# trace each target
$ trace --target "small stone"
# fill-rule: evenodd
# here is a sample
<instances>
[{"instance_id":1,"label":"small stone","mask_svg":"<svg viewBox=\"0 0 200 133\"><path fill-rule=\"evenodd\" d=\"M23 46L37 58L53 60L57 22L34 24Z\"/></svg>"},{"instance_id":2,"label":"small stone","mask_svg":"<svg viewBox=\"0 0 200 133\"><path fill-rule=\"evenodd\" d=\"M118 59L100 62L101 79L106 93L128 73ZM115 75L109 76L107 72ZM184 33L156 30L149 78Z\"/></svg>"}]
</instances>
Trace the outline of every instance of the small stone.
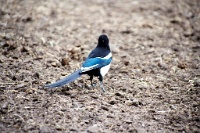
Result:
<instances>
[{"instance_id":1,"label":"small stone","mask_svg":"<svg viewBox=\"0 0 200 133\"><path fill-rule=\"evenodd\" d=\"M76 54L79 53L80 48L76 48L78 47L74 48L70 51L72 54Z\"/></svg>"},{"instance_id":2,"label":"small stone","mask_svg":"<svg viewBox=\"0 0 200 133\"><path fill-rule=\"evenodd\" d=\"M1 107L3 109L7 109L8 107L8 102L4 102Z\"/></svg>"},{"instance_id":3,"label":"small stone","mask_svg":"<svg viewBox=\"0 0 200 133\"><path fill-rule=\"evenodd\" d=\"M117 103L117 101L113 100L108 103L112 105L113 105Z\"/></svg>"},{"instance_id":4,"label":"small stone","mask_svg":"<svg viewBox=\"0 0 200 133\"><path fill-rule=\"evenodd\" d=\"M126 103L126 105L131 106L136 106L137 107L142 104L141 102L136 99L131 99L133 100L128 100L124 103Z\"/></svg>"},{"instance_id":5,"label":"small stone","mask_svg":"<svg viewBox=\"0 0 200 133\"><path fill-rule=\"evenodd\" d=\"M42 44L45 44L46 43L46 39L43 37L41 37Z\"/></svg>"},{"instance_id":6,"label":"small stone","mask_svg":"<svg viewBox=\"0 0 200 133\"><path fill-rule=\"evenodd\" d=\"M121 93L117 92L116 91L115 95L120 97L124 97L123 96Z\"/></svg>"},{"instance_id":7,"label":"small stone","mask_svg":"<svg viewBox=\"0 0 200 133\"><path fill-rule=\"evenodd\" d=\"M173 19L169 21L173 24L179 24L184 21L183 20L181 17L180 17L176 17Z\"/></svg>"},{"instance_id":8,"label":"small stone","mask_svg":"<svg viewBox=\"0 0 200 133\"><path fill-rule=\"evenodd\" d=\"M194 34L191 28L190 30L188 30L184 32L184 36L187 37L192 36Z\"/></svg>"},{"instance_id":9,"label":"small stone","mask_svg":"<svg viewBox=\"0 0 200 133\"><path fill-rule=\"evenodd\" d=\"M33 76L33 77L38 78L40 77L39 73L37 71Z\"/></svg>"},{"instance_id":10,"label":"small stone","mask_svg":"<svg viewBox=\"0 0 200 133\"><path fill-rule=\"evenodd\" d=\"M56 68L57 64L56 62L52 62L51 64L54 68L55 66Z\"/></svg>"},{"instance_id":11,"label":"small stone","mask_svg":"<svg viewBox=\"0 0 200 133\"><path fill-rule=\"evenodd\" d=\"M21 49L21 52L29 52L31 50L27 47L23 46Z\"/></svg>"},{"instance_id":12,"label":"small stone","mask_svg":"<svg viewBox=\"0 0 200 133\"><path fill-rule=\"evenodd\" d=\"M130 120L124 120L124 122L128 124L132 124L134 122Z\"/></svg>"},{"instance_id":13,"label":"small stone","mask_svg":"<svg viewBox=\"0 0 200 133\"><path fill-rule=\"evenodd\" d=\"M26 92L28 94L32 94L38 90L35 88L29 88L31 89L27 89Z\"/></svg>"},{"instance_id":14,"label":"small stone","mask_svg":"<svg viewBox=\"0 0 200 133\"><path fill-rule=\"evenodd\" d=\"M106 111L108 111L110 110L106 107L104 106L101 106L102 109Z\"/></svg>"},{"instance_id":15,"label":"small stone","mask_svg":"<svg viewBox=\"0 0 200 133\"><path fill-rule=\"evenodd\" d=\"M115 118L115 116L113 115L107 115L107 118Z\"/></svg>"},{"instance_id":16,"label":"small stone","mask_svg":"<svg viewBox=\"0 0 200 133\"><path fill-rule=\"evenodd\" d=\"M97 99L98 99L98 96L96 95L91 95L92 98Z\"/></svg>"},{"instance_id":17,"label":"small stone","mask_svg":"<svg viewBox=\"0 0 200 133\"><path fill-rule=\"evenodd\" d=\"M32 89L27 89L26 92L27 94L31 94L34 93Z\"/></svg>"},{"instance_id":18,"label":"small stone","mask_svg":"<svg viewBox=\"0 0 200 133\"><path fill-rule=\"evenodd\" d=\"M181 69L185 69L187 66L187 64L183 62L179 62L178 67Z\"/></svg>"},{"instance_id":19,"label":"small stone","mask_svg":"<svg viewBox=\"0 0 200 133\"><path fill-rule=\"evenodd\" d=\"M65 57L61 59L61 62L62 66L69 65L69 58Z\"/></svg>"},{"instance_id":20,"label":"small stone","mask_svg":"<svg viewBox=\"0 0 200 133\"><path fill-rule=\"evenodd\" d=\"M131 63L128 61L124 61L124 65L127 66Z\"/></svg>"}]
</instances>

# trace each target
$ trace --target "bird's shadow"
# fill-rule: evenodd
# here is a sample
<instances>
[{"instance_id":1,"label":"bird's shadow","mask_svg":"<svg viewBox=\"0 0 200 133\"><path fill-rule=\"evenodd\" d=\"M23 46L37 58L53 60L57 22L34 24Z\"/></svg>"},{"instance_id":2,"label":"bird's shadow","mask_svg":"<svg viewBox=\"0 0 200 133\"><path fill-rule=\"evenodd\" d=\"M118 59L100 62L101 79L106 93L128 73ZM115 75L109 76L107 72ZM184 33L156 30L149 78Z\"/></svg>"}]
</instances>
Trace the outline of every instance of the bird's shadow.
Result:
<instances>
[{"instance_id":1,"label":"bird's shadow","mask_svg":"<svg viewBox=\"0 0 200 133\"><path fill-rule=\"evenodd\" d=\"M91 93L95 91L96 87L94 87L86 83L71 83L70 85L66 85L62 87L54 88L48 89L50 88L45 88L43 87L44 90L51 95L55 94L68 96L70 97L74 97L76 95L86 93Z\"/></svg>"}]
</instances>

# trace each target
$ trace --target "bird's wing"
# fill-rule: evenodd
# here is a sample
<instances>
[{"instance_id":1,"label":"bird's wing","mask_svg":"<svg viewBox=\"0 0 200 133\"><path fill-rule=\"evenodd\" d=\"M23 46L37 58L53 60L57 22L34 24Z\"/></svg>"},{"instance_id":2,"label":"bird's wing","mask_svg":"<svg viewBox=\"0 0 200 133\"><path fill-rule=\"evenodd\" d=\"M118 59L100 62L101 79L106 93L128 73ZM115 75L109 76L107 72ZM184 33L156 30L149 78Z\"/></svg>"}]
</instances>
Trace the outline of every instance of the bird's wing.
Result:
<instances>
[{"instance_id":1,"label":"bird's wing","mask_svg":"<svg viewBox=\"0 0 200 133\"><path fill-rule=\"evenodd\" d=\"M93 58L87 58L85 62L83 64L81 68L81 72L86 72L91 70L94 69L100 68L109 64L110 64L110 63L112 60L112 54L111 54L107 55L107 56L103 58L99 57Z\"/></svg>"}]
</instances>

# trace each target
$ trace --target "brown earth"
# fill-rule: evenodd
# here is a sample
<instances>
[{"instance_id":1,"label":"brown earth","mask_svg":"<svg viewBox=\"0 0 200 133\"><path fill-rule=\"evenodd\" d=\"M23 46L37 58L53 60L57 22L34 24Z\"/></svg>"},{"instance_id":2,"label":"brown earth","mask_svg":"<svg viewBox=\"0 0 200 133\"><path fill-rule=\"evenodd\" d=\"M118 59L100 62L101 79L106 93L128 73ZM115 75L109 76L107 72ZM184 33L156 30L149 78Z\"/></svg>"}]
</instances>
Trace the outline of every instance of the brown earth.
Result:
<instances>
[{"instance_id":1,"label":"brown earth","mask_svg":"<svg viewBox=\"0 0 200 133\"><path fill-rule=\"evenodd\" d=\"M95 132L164 132L200 132L200 26L200 4L199 0L147 0L143 1L137 0L110 0L106 1L102 0L56 0L46 0L42 1L36 0L1 0L0 5L0 98L0 132ZM105 76L104 81L107 91L103 94L99 86L92 89L86 75L63 87L51 90L45 89L42 86L49 82L53 82L69 74L80 67L83 61L92 49L96 46L98 37L102 33L107 34L110 40L110 44L113 54L113 61L109 73Z\"/></svg>"}]
</instances>

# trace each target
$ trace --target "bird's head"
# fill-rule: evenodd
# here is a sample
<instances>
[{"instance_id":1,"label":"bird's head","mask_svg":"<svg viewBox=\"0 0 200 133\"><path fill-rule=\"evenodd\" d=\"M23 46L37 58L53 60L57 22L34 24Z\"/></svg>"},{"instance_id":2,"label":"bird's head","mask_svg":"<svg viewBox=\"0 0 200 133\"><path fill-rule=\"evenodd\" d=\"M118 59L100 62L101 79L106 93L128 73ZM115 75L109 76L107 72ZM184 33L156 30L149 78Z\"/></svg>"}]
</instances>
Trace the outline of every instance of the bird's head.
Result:
<instances>
[{"instance_id":1,"label":"bird's head","mask_svg":"<svg viewBox=\"0 0 200 133\"><path fill-rule=\"evenodd\" d=\"M98 44L101 45L108 45L109 44L109 40L107 36L105 35L101 35L98 40Z\"/></svg>"}]
</instances>

